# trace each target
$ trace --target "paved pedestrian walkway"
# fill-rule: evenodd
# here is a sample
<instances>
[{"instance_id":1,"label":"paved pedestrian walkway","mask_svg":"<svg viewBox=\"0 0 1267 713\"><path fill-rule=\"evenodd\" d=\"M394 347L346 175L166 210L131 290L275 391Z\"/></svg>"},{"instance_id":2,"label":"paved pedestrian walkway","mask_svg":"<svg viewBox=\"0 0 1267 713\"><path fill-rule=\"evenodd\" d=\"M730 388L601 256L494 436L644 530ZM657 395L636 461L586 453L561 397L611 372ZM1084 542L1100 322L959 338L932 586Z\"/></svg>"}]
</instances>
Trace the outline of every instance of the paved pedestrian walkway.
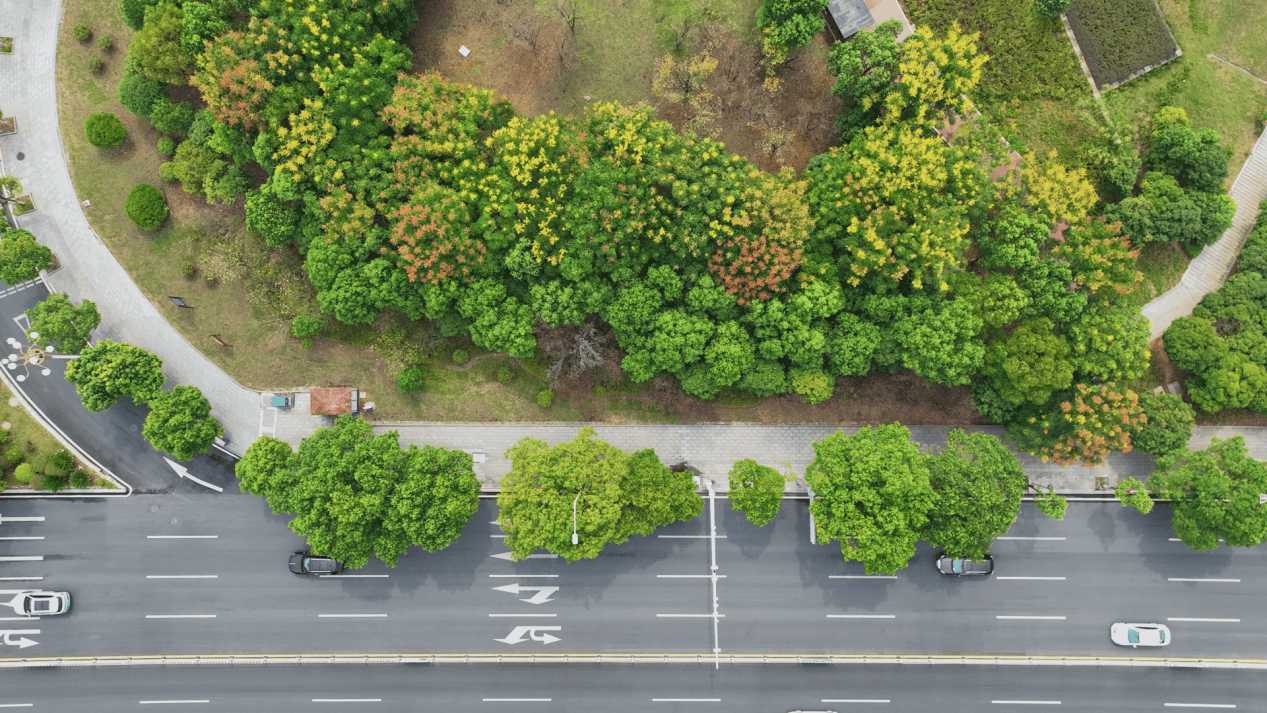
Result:
<instances>
[{"instance_id":1,"label":"paved pedestrian walkway","mask_svg":"<svg viewBox=\"0 0 1267 713\"><path fill-rule=\"evenodd\" d=\"M1148 303L1142 308L1142 312L1150 321L1153 339L1160 337L1175 319L1191 315L1194 308L1207 293L1217 290L1224 282L1234 266L1241 247L1257 216L1259 203L1267 198L1267 131L1263 131L1229 191L1237 205L1232 224L1219 241L1205 248L1190 264L1177 285Z\"/></svg>"}]
</instances>

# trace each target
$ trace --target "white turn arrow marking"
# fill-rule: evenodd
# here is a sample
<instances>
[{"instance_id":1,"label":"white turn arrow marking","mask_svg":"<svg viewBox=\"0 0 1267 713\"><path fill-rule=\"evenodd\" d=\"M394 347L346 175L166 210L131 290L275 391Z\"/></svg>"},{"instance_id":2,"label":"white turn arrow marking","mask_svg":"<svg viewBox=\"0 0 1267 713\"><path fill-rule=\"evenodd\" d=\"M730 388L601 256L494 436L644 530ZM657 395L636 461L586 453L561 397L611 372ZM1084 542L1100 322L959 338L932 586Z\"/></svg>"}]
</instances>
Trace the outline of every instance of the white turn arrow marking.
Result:
<instances>
[{"instance_id":1,"label":"white turn arrow marking","mask_svg":"<svg viewBox=\"0 0 1267 713\"><path fill-rule=\"evenodd\" d=\"M15 645L22 649L39 644L38 642L25 638L24 636L16 641L10 639L11 636L20 636L26 634L39 635L41 630L5 630L0 632L3 634L3 642L7 645Z\"/></svg>"},{"instance_id":2,"label":"white turn arrow marking","mask_svg":"<svg viewBox=\"0 0 1267 713\"><path fill-rule=\"evenodd\" d=\"M558 555L554 554L532 554L527 556L527 559L549 559L558 558ZM511 552L503 552L505 553L494 554L490 557L513 561L513 556Z\"/></svg>"},{"instance_id":3,"label":"white turn arrow marking","mask_svg":"<svg viewBox=\"0 0 1267 713\"><path fill-rule=\"evenodd\" d=\"M549 644L562 640L545 632L552 631L561 631L562 626L516 626L507 637L495 640L512 645L528 640L538 641L544 644ZM528 639L524 639L524 634L528 634Z\"/></svg>"},{"instance_id":4,"label":"white turn arrow marking","mask_svg":"<svg viewBox=\"0 0 1267 713\"><path fill-rule=\"evenodd\" d=\"M554 600L550 597L561 588L557 586L522 586L517 584L518 583L491 588L495 590L506 592L518 595L522 592L533 591L538 592L530 598L521 598L520 601L536 604L546 603Z\"/></svg>"},{"instance_id":5,"label":"white turn arrow marking","mask_svg":"<svg viewBox=\"0 0 1267 713\"><path fill-rule=\"evenodd\" d=\"M163 458L181 478L187 478L201 485L219 492L223 492L223 488L217 486L204 481L190 474L187 468L167 458Z\"/></svg>"}]
</instances>

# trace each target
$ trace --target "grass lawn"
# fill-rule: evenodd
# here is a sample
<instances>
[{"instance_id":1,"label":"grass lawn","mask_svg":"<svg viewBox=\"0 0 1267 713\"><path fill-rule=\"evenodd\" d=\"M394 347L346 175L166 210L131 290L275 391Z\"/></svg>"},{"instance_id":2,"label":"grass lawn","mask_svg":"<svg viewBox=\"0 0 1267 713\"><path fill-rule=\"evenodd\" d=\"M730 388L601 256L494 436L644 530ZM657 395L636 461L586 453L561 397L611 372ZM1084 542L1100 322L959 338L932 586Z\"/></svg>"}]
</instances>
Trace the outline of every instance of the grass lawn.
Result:
<instances>
[{"instance_id":1,"label":"grass lawn","mask_svg":"<svg viewBox=\"0 0 1267 713\"><path fill-rule=\"evenodd\" d=\"M0 432L0 438L5 440L0 446L0 463L4 464L0 481L8 492L41 487L42 474L50 468L49 458L55 453L65 449L46 429L36 422L20 404L9 405L14 396L5 382L0 382L0 422L7 424ZM13 475L14 469L19 462L27 462L33 465L38 475L28 484L18 482ZM95 471L76 463L90 475L90 487L115 488L113 484L98 477ZM10 461L5 454L12 449L20 450L22 458L17 462Z\"/></svg>"}]
</instances>

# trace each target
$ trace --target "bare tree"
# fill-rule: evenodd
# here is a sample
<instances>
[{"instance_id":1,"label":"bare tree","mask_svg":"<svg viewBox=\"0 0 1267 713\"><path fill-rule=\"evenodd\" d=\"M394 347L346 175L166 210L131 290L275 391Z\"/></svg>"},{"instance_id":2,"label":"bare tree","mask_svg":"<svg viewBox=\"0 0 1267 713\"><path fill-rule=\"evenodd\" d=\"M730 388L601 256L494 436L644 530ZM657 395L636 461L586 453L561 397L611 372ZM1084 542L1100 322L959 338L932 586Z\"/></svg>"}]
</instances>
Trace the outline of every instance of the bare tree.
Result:
<instances>
[{"instance_id":1,"label":"bare tree","mask_svg":"<svg viewBox=\"0 0 1267 713\"><path fill-rule=\"evenodd\" d=\"M575 33L576 23L581 18L580 11L577 0L554 0L554 9L562 19L564 23L572 33Z\"/></svg>"},{"instance_id":2,"label":"bare tree","mask_svg":"<svg viewBox=\"0 0 1267 713\"><path fill-rule=\"evenodd\" d=\"M694 0L683 0L674 8L660 16L656 22L663 25L665 31L672 42L674 51L679 51L691 33L707 22L718 20L720 16L712 6L711 0L706 0L697 5Z\"/></svg>"},{"instance_id":3,"label":"bare tree","mask_svg":"<svg viewBox=\"0 0 1267 713\"><path fill-rule=\"evenodd\" d=\"M526 18L522 24L514 32L514 36L519 39L524 41L532 50L534 57L538 54L542 24L540 20L534 16Z\"/></svg>"}]
</instances>

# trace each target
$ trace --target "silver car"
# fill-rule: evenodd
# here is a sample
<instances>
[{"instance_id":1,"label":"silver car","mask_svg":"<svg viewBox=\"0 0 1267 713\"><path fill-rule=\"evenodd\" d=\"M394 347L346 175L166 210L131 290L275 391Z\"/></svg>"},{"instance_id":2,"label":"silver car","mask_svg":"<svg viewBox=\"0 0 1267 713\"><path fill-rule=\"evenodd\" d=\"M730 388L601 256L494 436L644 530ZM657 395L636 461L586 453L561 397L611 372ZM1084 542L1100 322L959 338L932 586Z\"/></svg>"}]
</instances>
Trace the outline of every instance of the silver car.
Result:
<instances>
[{"instance_id":1,"label":"silver car","mask_svg":"<svg viewBox=\"0 0 1267 713\"><path fill-rule=\"evenodd\" d=\"M1168 646L1171 641L1171 633L1167 626L1154 623L1114 623L1111 627L1110 633L1112 642L1118 645L1136 647L1142 646L1151 647Z\"/></svg>"}]
</instances>

